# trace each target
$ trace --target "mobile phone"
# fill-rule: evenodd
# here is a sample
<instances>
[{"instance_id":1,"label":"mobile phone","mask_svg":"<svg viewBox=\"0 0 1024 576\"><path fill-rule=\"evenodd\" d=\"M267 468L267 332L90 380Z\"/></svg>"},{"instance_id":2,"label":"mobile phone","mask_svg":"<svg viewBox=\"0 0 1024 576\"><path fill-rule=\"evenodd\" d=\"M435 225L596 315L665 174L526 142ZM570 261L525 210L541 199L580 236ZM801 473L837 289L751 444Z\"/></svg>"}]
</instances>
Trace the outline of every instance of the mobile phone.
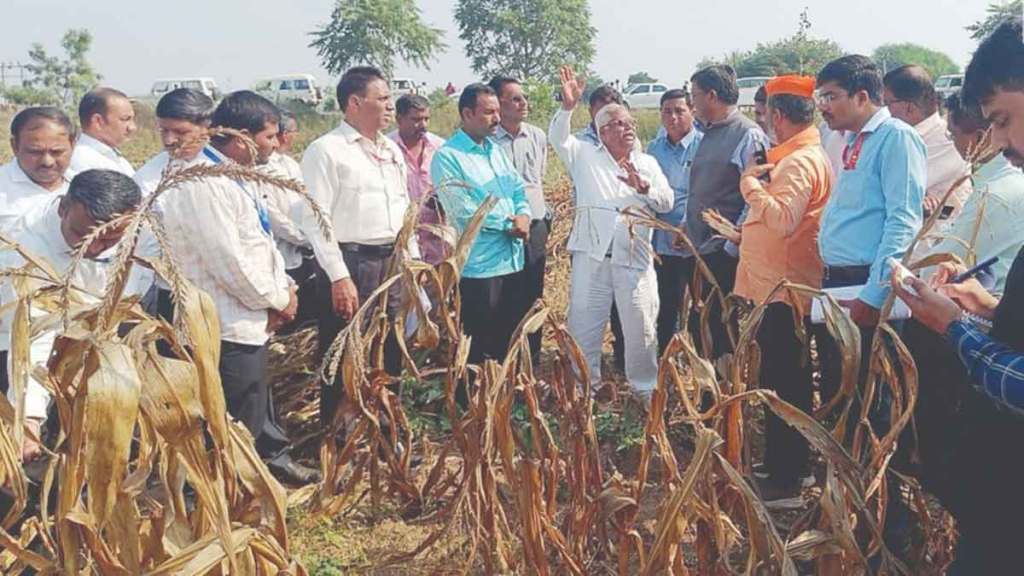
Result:
<instances>
[{"instance_id":1,"label":"mobile phone","mask_svg":"<svg viewBox=\"0 0 1024 576\"><path fill-rule=\"evenodd\" d=\"M914 276L912 272L908 268L895 258L889 257L886 262L890 265L891 273L896 280L910 293L917 295L916 290L906 284L907 279Z\"/></svg>"},{"instance_id":2,"label":"mobile phone","mask_svg":"<svg viewBox=\"0 0 1024 576\"><path fill-rule=\"evenodd\" d=\"M937 219L944 220L950 218L950 217L954 211L954 206L950 205L944 205L941 210L940 214Z\"/></svg>"},{"instance_id":3,"label":"mobile phone","mask_svg":"<svg viewBox=\"0 0 1024 576\"><path fill-rule=\"evenodd\" d=\"M768 163L766 147L762 144L757 142L754 153L754 158L757 165L763 165ZM760 176L759 179L765 182L770 182L770 172L766 172Z\"/></svg>"}]
</instances>

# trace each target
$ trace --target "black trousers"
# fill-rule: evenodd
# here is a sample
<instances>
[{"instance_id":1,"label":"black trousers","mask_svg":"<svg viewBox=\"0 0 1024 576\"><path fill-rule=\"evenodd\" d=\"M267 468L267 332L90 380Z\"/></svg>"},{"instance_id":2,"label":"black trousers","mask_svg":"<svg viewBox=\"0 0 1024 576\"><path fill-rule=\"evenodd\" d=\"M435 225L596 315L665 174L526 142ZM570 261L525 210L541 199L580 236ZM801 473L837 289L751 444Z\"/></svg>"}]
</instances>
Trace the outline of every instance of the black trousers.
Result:
<instances>
[{"instance_id":1,"label":"black trousers","mask_svg":"<svg viewBox=\"0 0 1024 576\"><path fill-rule=\"evenodd\" d=\"M8 351L0 351L0 394L6 395L9 389L9 377L7 363Z\"/></svg>"},{"instance_id":2,"label":"black trousers","mask_svg":"<svg viewBox=\"0 0 1024 576\"><path fill-rule=\"evenodd\" d=\"M387 278L393 255L391 251L372 247L359 247L346 244L342 246L342 255L358 293L360 307ZM335 313L331 293L331 281L322 270L318 270L316 281L317 314L319 353L322 358L338 335L349 323ZM333 419L343 392L340 369L335 380L330 386L321 382L321 399L320 414L322 426L329 427ZM383 366L389 375L398 376L401 370L401 354L396 335L391 329L384 344ZM389 321L395 321L401 308L402 282L397 280L388 291L387 313ZM372 309L363 318L368 323L376 315Z\"/></svg>"},{"instance_id":3,"label":"black trousers","mask_svg":"<svg viewBox=\"0 0 1024 576\"><path fill-rule=\"evenodd\" d=\"M524 268L521 272L524 301L524 313L539 299L543 297L547 241L549 235L551 221L547 219L536 219L531 223L529 240L526 245L525 263ZM539 362L542 339L542 330L529 336L531 356L535 366Z\"/></svg>"},{"instance_id":4,"label":"black trousers","mask_svg":"<svg viewBox=\"0 0 1024 576\"><path fill-rule=\"evenodd\" d=\"M767 305L757 336L757 341L761 349L760 384L762 388L773 390L784 400L807 413L811 413L813 389L810 359L795 331L793 310L788 304L776 302ZM794 482L805 472L809 451L808 443L799 432L768 410L765 417L765 466L773 479L783 483Z\"/></svg>"},{"instance_id":5,"label":"black trousers","mask_svg":"<svg viewBox=\"0 0 1024 576\"><path fill-rule=\"evenodd\" d=\"M270 460L289 451L291 447L291 442L277 420L267 376L267 345L255 346L223 341L219 369L227 410L230 415L244 424L254 437L256 450L262 459ZM170 291L159 289L155 301L158 314L168 322L173 322L175 307ZM157 349L163 356L174 357L171 347L160 341ZM257 415L256 410L262 411Z\"/></svg>"},{"instance_id":6,"label":"black trousers","mask_svg":"<svg viewBox=\"0 0 1024 576\"><path fill-rule=\"evenodd\" d=\"M521 273L516 273L489 278L462 278L460 282L461 304L461 321L464 332L472 338L468 361L478 364L487 359L493 359L500 362L504 359L513 332L525 313Z\"/></svg>"},{"instance_id":7,"label":"black trousers","mask_svg":"<svg viewBox=\"0 0 1024 576\"><path fill-rule=\"evenodd\" d=\"M681 303L683 299L685 288L692 277L694 258L685 258L681 256L661 255L660 260L655 266L657 277L659 300L659 310L657 320L657 330L659 355L663 352L672 338L678 332Z\"/></svg>"},{"instance_id":8,"label":"black trousers","mask_svg":"<svg viewBox=\"0 0 1024 576\"><path fill-rule=\"evenodd\" d=\"M732 350L726 326L727 319L723 318L723 312L719 298L712 298L708 317L713 349L710 354L702 349L699 318L696 309L692 309L689 324L690 332L697 349L705 355L716 359ZM725 295L732 293L735 282L738 259L722 250L701 256ZM677 272L684 283L695 276L696 262L695 257L683 257L679 263ZM701 294L706 296L711 287L702 274L699 280L702 284Z\"/></svg>"},{"instance_id":9,"label":"black trousers","mask_svg":"<svg viewBox=\"0 0 1024 576\"><path fill-rule=\"evenodd\" d=\"M258 443L268 416L269 389L266 376L267 360L267 346L255 346L225 341L221 341L221 355L219 369L228 412L233 417L246 426Z\"/></svg>"}]
</instances>

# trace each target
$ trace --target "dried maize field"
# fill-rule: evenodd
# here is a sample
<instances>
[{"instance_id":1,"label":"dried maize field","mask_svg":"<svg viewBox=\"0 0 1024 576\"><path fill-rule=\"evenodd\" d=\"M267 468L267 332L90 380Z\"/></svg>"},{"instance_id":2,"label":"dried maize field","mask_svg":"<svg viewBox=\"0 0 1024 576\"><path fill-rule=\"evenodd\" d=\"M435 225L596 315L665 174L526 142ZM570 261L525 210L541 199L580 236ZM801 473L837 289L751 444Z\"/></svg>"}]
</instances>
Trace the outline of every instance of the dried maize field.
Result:
<instances>
[{"instance_id":1,"label":"dried maize field","mask_svg":"<svg viewBox=\"0 0 1024 576\"><path fill-rule=\"evenodd\" d=\"M562 183L555 194L556 222L549 244L547 295L521 322L504 362L466 365L469 341L459 327L458 276L488 203L482 207L446 262L436 267L417 262L397 265L390 282L404 280L406 313L393 327L379 311L387 284L366 302L323 359L316 357L315 330L300 330L274 339L271 364L276 408L301 454L322 468L324 482L292 491L277 483L257 456L248 433L227 416L218 374L219 326L210 299L184 279L167 256L147 262L169 280L179 312L173 325L144 313L135 299L122 296L136 241L146 227L165 245L152 200L185 180L220 175L303 191L298 183L271 178L247 167L198 166L169 174L140 210L111 222L129 227L103 294L84 295L27 252L25 267L2 272L16 287L12 357L14 398L22 398L29 373L26 344L46 326L63 328L47 370L35 369L55 398L60 431L37 485L28 480L19 459L25 406L0 400L0 483L13 501L2 523L0 569L3 573L122 574L844 574L938 574L948 562L955 536L950 520L908 479L889 465L911 420L918 388L914 363L891 327L879 327L866 386L856 386L860 332L831 298L825 306L827 328L844 351L841 392L808 415L756 386L762 358L754 336L765 308L745 306L715 289L688 298L699 319L700 343L681 330L660 360L658 386L646 410L610 372L601 390L591 390L587 366L565 326L568 257L563 248L572 219L569 185ZM762 448L761 418L769 410L804 434L815 454L815 486L804 491L804 508L784 515L766 508L747 479ZM911 550L888 550L882 538L889 495L896 492L910 505L921 533ZM713 363L699 354L710 337L705 310L718 298L735 319L730 335L735 352ZM403 378L393 379L382 370L382 342L390 329L403 333L409 316L417 317L416 332L405 341ZM343 375L345 401L325 435L318 424L319 382ZM867 410L882 391L891 398L888 431L875 431ZM541 329L545 344L539 370L534 369L526 336ZM783 283L776 290L815 294L810 288ZM466 406L456 402L456 389L470 382ZM50 311L43 318L28 315L28 303ZM415 297L420 288L431 297L430 311ZM157 353L157 342L171 347L174 358ZM635 222L666 227L638 212ZM417 226L411 210L403 237ZM888 489L900 479L903 491Z\"/></svg>"}]
</instances>

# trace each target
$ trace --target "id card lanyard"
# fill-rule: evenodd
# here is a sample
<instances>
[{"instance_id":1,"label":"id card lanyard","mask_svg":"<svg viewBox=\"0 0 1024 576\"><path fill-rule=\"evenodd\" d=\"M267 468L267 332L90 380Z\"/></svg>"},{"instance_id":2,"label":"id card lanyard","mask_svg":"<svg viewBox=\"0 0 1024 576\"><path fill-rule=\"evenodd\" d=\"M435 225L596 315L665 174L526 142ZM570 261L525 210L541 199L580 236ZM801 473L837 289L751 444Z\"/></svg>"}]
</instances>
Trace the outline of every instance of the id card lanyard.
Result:
<instances>
[{"instance_id":1,"label":"id card lanyard","mask_svg":"<svg viewBox=\"0 0 1024 576\"><path fill-rule=\"evenodd\" d=\"M265 206L260 202L256 196L250 193L243 183L236 180L233 180L241 189L246 196L252 200L255 209L257 213L260 224L265 234L270 235L271 231L271 225L269 213ZM203 153L213 164L217 165L221 163L221 158L207 147L203 147Z\"/></svg>"}]
</instances>

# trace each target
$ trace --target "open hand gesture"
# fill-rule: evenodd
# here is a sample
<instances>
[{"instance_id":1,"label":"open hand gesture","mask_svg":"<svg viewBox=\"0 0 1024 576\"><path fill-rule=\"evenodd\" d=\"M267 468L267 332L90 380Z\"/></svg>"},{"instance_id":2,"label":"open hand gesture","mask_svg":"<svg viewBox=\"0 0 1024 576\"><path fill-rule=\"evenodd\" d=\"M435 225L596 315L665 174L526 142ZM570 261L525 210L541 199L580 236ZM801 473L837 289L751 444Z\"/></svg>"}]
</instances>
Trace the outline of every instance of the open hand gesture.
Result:
<instances>
[{"instance_id":1,"label":"open hand gesture","mask_svg":"<svg viewBox=\"0 0 1024 576\"><path fill-rule=\"evenodd\" d=\"M560 69L560 73L562 101L562 107L566 110L573 110L581 98L586 85L585 75L576 75L572 68L567 65L563 65Z\"/></svg>"},{"instance_id":2,"label":"open hand gesture","mask_svg":"<svg viewBox=\"0 0 1024 576\"><path fill-rule=\"evenodd\" d=\"M626 171L626 176L618 176L619 180L623 182L632 188L638 193L644 195L648 194L650 187L650 183L643 179L633 163L626 156L619 164Z\"/></svg>"}]
</instances>

